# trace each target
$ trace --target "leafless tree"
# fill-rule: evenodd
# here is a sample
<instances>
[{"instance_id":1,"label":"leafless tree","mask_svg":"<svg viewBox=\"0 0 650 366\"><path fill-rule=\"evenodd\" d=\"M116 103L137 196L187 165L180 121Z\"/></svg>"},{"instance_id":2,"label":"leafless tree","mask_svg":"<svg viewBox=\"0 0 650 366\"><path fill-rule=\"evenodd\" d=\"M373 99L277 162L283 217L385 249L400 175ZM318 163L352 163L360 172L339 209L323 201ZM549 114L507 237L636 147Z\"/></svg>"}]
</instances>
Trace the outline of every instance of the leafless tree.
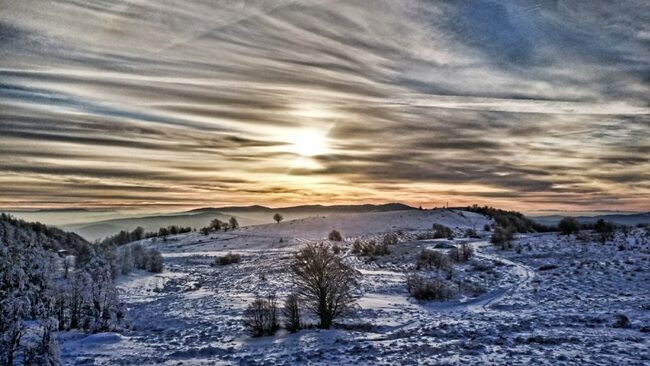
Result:
<instances>
[{"instance_id":1,"label":"leafless tree","mask_svg":"<svg viewBox=\"0 0 650 366\"><path fill-rule=\"evenodd\" d=\"M230 227L233 231L234 230L238 228L239 228L239 224L237 219L235 217L231 217L229 221Z\"/></svg>"},{"instance_id":2,"label":"leafless tree","mask_svg":"<svg viewBox=\"0 0 650 366\"><path fill-rule=\"evenodd\" d=\"M253 337L259 337L265 335L273 335L279 327L277 321L277 306L275 296L271 295L265 298L258 297L248 306L244 313L244 317L243 322L245 327Z\"/></svg>"},{"instance_id":3,"label":"leafless tree","mask_svg":"<svg viewBox=\"0 0 650 366\"><path fill-rule=\"evenodd\" d=\"M304 301L307 308L315 313L320 319L319 327L323 329L330 328L334 319L350 309L354 303L353 292L359 285L360 273L342 261L340 257L334 254L330 246L322 244L309 244L298 252L291 267L292 276L299 295Z\"/></svg>"},{"instance_id":4,"label":"leafless tree","mask_svg":"<svg viewBox=\"0 0 650 366\"><path fill-rule=\"evenodd\" d=\"M300 300L298 295L294 293L288 295L286 299L284 304L283 313L286 319L285 328L291 332L295 332L301 328L300 309Z\"/></svg>"}]
</instances>

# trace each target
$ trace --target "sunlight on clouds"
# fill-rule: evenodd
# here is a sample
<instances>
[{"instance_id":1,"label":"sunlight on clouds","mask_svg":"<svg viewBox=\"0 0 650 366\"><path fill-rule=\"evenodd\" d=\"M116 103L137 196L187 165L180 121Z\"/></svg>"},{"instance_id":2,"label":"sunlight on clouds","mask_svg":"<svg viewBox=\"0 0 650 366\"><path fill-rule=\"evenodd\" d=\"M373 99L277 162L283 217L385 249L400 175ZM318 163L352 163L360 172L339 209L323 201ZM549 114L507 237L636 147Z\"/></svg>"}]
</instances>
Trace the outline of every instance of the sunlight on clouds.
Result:
<instances>
[{"instance_id":1,"label":"sunlight on clouds","mask_svg":"<svg viewBox=\"0 0 650 366\"><path fill-rule=\"evenodd\" d=\"M320 130L313 128L304 128L302 129L297 129L288 133L285 137L285 140L290 144L289 149L291 152L304 157L309 157L326 154L330 151L328 142L328 138L325 131Z\"/></svg>"},{"instance_id":2,"label":"sunlight on clouds","mask_svg":"<svg viewBox=\"0 0 650 366\"><path fill-rule=\"evenodd\" d=\"M644 17L650 9L647 1L635 0L607 4L607 12L594 2L577 2L570 6L538 1L374 1L327 4L311 1L123 1L103 2L22 0L4 2L0 16L0 179L0 205L31 207L160 207L258 203L262 204L380 202L388 199L431 206L446 203L486 203L526 210L532 208L605 208L611 205L629 209L647 209L650 202L650 135L648 23Z\"/></svg>"}]
</instances>

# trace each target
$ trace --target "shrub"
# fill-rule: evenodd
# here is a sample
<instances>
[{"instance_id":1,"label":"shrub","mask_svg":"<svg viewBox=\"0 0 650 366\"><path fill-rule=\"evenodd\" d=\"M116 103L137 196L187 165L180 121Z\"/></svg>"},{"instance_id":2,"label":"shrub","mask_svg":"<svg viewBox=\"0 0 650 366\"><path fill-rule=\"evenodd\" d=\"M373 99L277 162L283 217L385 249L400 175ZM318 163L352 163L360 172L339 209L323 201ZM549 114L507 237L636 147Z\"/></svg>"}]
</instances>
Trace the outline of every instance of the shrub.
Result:
<instances>
[{"instance_id":1,"label":"shrub","mask_svg":"<svg viewBox=\"0 0 650 366\"><path fill-rule=\"evenodd\" d=\"M453 290L442 280L438 278L428 279L418 275L411 275L407 277L406 287L409 293L412 297L420 301L437 300L443 301L452 298L454 294Z\"/></svg>"},{"instance_id":2,"label":"shrub","mask_svg":"<svg viewBox=\"0 0 650 366\"><path fill-rule=\"evenodd\" d=\"M360 240L357 239L353 244L352 251L352 253L356 254L360 254L361 253L363 249L363 245Z\"/></svg>"},{"instance_id":3,"label":"shrub","mask_svg":"<svg viewBox=\"0 0 650 366\"><path fill-rule=\"evenodd\" d=\"M390 254L390 250L387 244L383 243L378 245L374 240L367 243L362 243L356 240L354 245L353 243L353 253L371 258L371 259L378 256L382 256Z\"/></svg>"},{"instance_id":4,"label":"shrub","mask_svg":"<svg viewBox=\"0 0 650 366\"><path fill-rule=\"evenodd\" d=\"M329 240L334 241L342 241L342 237L340 233L336 230L333 230L329 233L328 238Z\"/></svg>"},{"instance_id":5,"label":"shrub","mask_svg":"<svg viewBox=\"0 0 650 366\"><path fill-rule=\"evenodd\" d=\"M474 255L474 251L473 247L466 243L463 243L458 246L453 248L449 251L448 255L451 260L455 262L465 262L470 259Z\"/></svg>"},{"instance_id":6,"label":"shrub","mask_svg":"<svg viewBox=\"0 0 650 366\"><path fill-rule=\"evenodd\" d=\"M577 234L579 231L579 225L576 219L572 217L565 217L558 223L558 228L561 233L561 234L566 235Z\"/></svg>"},{"instance_id":7,"label":"shrub","mask_svg":"<svg viewBox=\"0 0 650 366\"><path fill-rule=\"evenodd\" d=\"M416 260L416 269L429 268L434 268L438 270L446 270L451 268L451 263L448 257L441 252L436 250L424 249L417 255Z\"/></svg>"},{"instance_id":8,"label":"shrub","mask_svg":"<svg viewBox=\"0 0 650 366\"><path fill-rule=\"evenodd\" d=\"M453 231L448 227L444 225L436 223L435 222L432 226L432 230L434 231L434 239L442 238L453 239Z\"/></svg>"},{"instance_id":9,"label":"shrub","mask_svg":"<svg viewBox=\"0 0 650 366\"><path fill-rule=\"evenodd\" d=\"M600 240L604 243L608 240L612 238L614 230L614 228L612 224L603 220L604 219L599 219L594 226L594 231L599 234Z\"/></svg>"},{"instance_id":10,"label":"shrub","mask_svg":"<svg viewBox=\"0 0 650 366\"><path fill-rule=\"evenodd\" d=\"M540 266L538 269L539 271L543 271L550 270L558 268L558 266L553 264L547 264Z\"/></svg>"},{"instance_id":11,"label":"shrub","mask_svg":"<svg viewBox=\"0 0 650 366\"><path fill-rule=\"evenodd\" d=\"M511 242L513 238L513 234L512 230L503 228L498 226L494 231L494 232L491 238L491 243L498 247L498 248L503 250L513 247Z\"/></svg>"},{"instance_id":12,"label":"shrub","mask_svg":"<svg viewBox=\"0 0 650 366\"><path fill-rule=\"evenodd\" d=\"M628 317L626 315L622 314L618 314L617 316L616 314L616 319L613 325L614 328L628 328L630 325L630 321Z\"/></svg>"},{"instance_id":13,"label":"shrub","mask_svg":"<svg viewBox=\"0 0 650 366\"><path fill-rule=\"evenodd\" d=\"M243 322L245 327L251 336L256 337L267 335L273 335L279 327L277 320L277 307L275 297L271 295L266 298L258 297L248 306L244 313Z\"/></svg>"},{"instance_id":14,"label":"shrub","mask_svg":"<svg viewBox=\"0 0 650 366\"><path fill-rule=\"evenodd\" d=\"M398 243L398 235L394 233L388 233L384 235L383 240L383 244L387 246L388 245L394 245Z\"/></svg>"},{"instance_id":15,"label":"shrub","mask_svg":"<svg viewBox=\"0 0 650 366\"><path fill-rule=\"evenodd\" d=\"M360 274L332 252L330 246L322 244L309 244L298 252L290 268L298 295L303 299L305 304L320 320L319 327L323 329L330 328L334 319L347 311L351 310L354 303L353 292L359 286Z\"/></svg>"},{"instance_id":16,"label":"shrub","mask_svg":"<svg viewBox=\"0 0 650 366\"><path fill-rule=\"evenodd\" d=\"M333 253L338 255L341 251L341 248L337 245L336 244L332 246L332 249Z\"/></svg>"},{"instance_id":17,"label":"shrub","mask_svg":"<svg viewBox=\"0 0 650 366\"><path fill-rule=\"evenodd\" d=\"M229 253L223 256L218 256L215 260L216 263L220 265L227 265L237 263L239 263L241 258L239 254Z\"/></svg>"},{"instance_id":18,"label":"shrub","mask_svg":"<svg viewBox=\"0 0 650 366\"><path fill-rule=\"evenodd\" d=\"M300 300L298 295L294 293L288 295L286 299L284 304L283 313L286 319L285 327L289 332L293 333L302 328L300 317Z\"/></svg>"}]
</instances>

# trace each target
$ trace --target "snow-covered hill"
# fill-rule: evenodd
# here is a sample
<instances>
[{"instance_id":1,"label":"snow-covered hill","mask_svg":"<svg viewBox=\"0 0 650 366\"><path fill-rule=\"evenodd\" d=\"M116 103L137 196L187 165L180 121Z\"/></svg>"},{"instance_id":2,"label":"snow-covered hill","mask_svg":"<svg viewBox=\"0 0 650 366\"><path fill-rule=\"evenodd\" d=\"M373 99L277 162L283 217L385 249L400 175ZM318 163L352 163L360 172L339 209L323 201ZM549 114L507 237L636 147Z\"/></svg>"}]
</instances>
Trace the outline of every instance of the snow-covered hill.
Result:
<instances>
[{"instance_id":1,"label":"snow-covered hill","mask_svg":"<svg viewBox=\"0 0 650 366\"><path fill-rule=\"evenodd\" d=\"M580 236L560 237L556 233L519 235L509 250L498 250L487 242L491 233L482 229L491 221L480 215L453 210L415 211L355 213L308 218L203 235L198 232L141 241L144 245L161 249L165 258L165 271L160 274L132 274L119 280L121 297L129 309L127 320L130 330L118 334L98 336L63 334L62 354L69 364L124 365L182 364L187 365L221 364L226 365L258 364L281 365L508 364L553 365L595 364L638 365L650 363L650 300L647 284L650 280L650 236L644 228L618 233L603 246L584 231ZM342 318L333 330L304 329L292 335L283 330L271 337L251 338L242 325L243 310L256 296L274 294L281 299L292 290L288 267L297 249L308 243L323 242L331 229L340 231L345 239L338 243L343 259L362 273L361 288L357 295L358 310L354 316ZM437 276L436 271L416 268L415 259L424 249L444 253L464 242L474 247L475 255L467 262L455 264L444 276L450 279L455 295L448 301L419 302L410 297L405 285L408 275ZM399 242L389 246L389 254L373 258L353 253L354 242L381 242L385 232L398 233ZM434 222L456 229L458 239L418 240L418 234L429 231ZM239 264L215 265L215 257L231 252L242 255ZM460 238L462 231L475 227L482 239Z\"/></svg>"}]
</instances>

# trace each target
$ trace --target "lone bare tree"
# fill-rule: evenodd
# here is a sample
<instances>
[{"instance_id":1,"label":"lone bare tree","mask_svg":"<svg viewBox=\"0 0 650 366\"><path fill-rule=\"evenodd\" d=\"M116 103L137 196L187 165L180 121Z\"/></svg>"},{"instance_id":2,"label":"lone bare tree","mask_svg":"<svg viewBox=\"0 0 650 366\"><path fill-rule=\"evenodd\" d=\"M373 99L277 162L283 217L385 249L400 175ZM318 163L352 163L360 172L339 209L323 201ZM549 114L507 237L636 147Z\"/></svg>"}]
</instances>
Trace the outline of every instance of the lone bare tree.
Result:
<instances>
[{"instance_id":1,"label":"lone bare tree","mask_svg":"<svg viewBox=\"0 0 650 366\"><path fill-rule=\"evenodd\" d=\"M233 231L234 230L238 228L239 228L239 224L236 218L235 217L231 217L229 221L230 227Z\"/></svg>"},{"instance_id":2,"label":"lone bare tree","mask_svg":"<svg viewBox=\"0 0 650 366\"><path fill-rule=\"evenodd\" d=\"M294 284L297 289L297 293L303 300L306 307L318 316L320 321L319 326L322 330L330 328L334 319L352 308L354 303L353 292L359 285L360 273L350 266L344 263L339 256L335 255L329 245L322 244L309 244L298 252L291 266Z\"/></svg>"},{"instance_id":3,"label":"lone bare tree","mask_svg":"<svg viewBox=\"0 0 650 366\"><path fill-rule=\"evenodd\" d=\"M278 224L284 219L282 215L278 213L276 213L273 217L273 218Z\"/></svg>"}]
</instances>

